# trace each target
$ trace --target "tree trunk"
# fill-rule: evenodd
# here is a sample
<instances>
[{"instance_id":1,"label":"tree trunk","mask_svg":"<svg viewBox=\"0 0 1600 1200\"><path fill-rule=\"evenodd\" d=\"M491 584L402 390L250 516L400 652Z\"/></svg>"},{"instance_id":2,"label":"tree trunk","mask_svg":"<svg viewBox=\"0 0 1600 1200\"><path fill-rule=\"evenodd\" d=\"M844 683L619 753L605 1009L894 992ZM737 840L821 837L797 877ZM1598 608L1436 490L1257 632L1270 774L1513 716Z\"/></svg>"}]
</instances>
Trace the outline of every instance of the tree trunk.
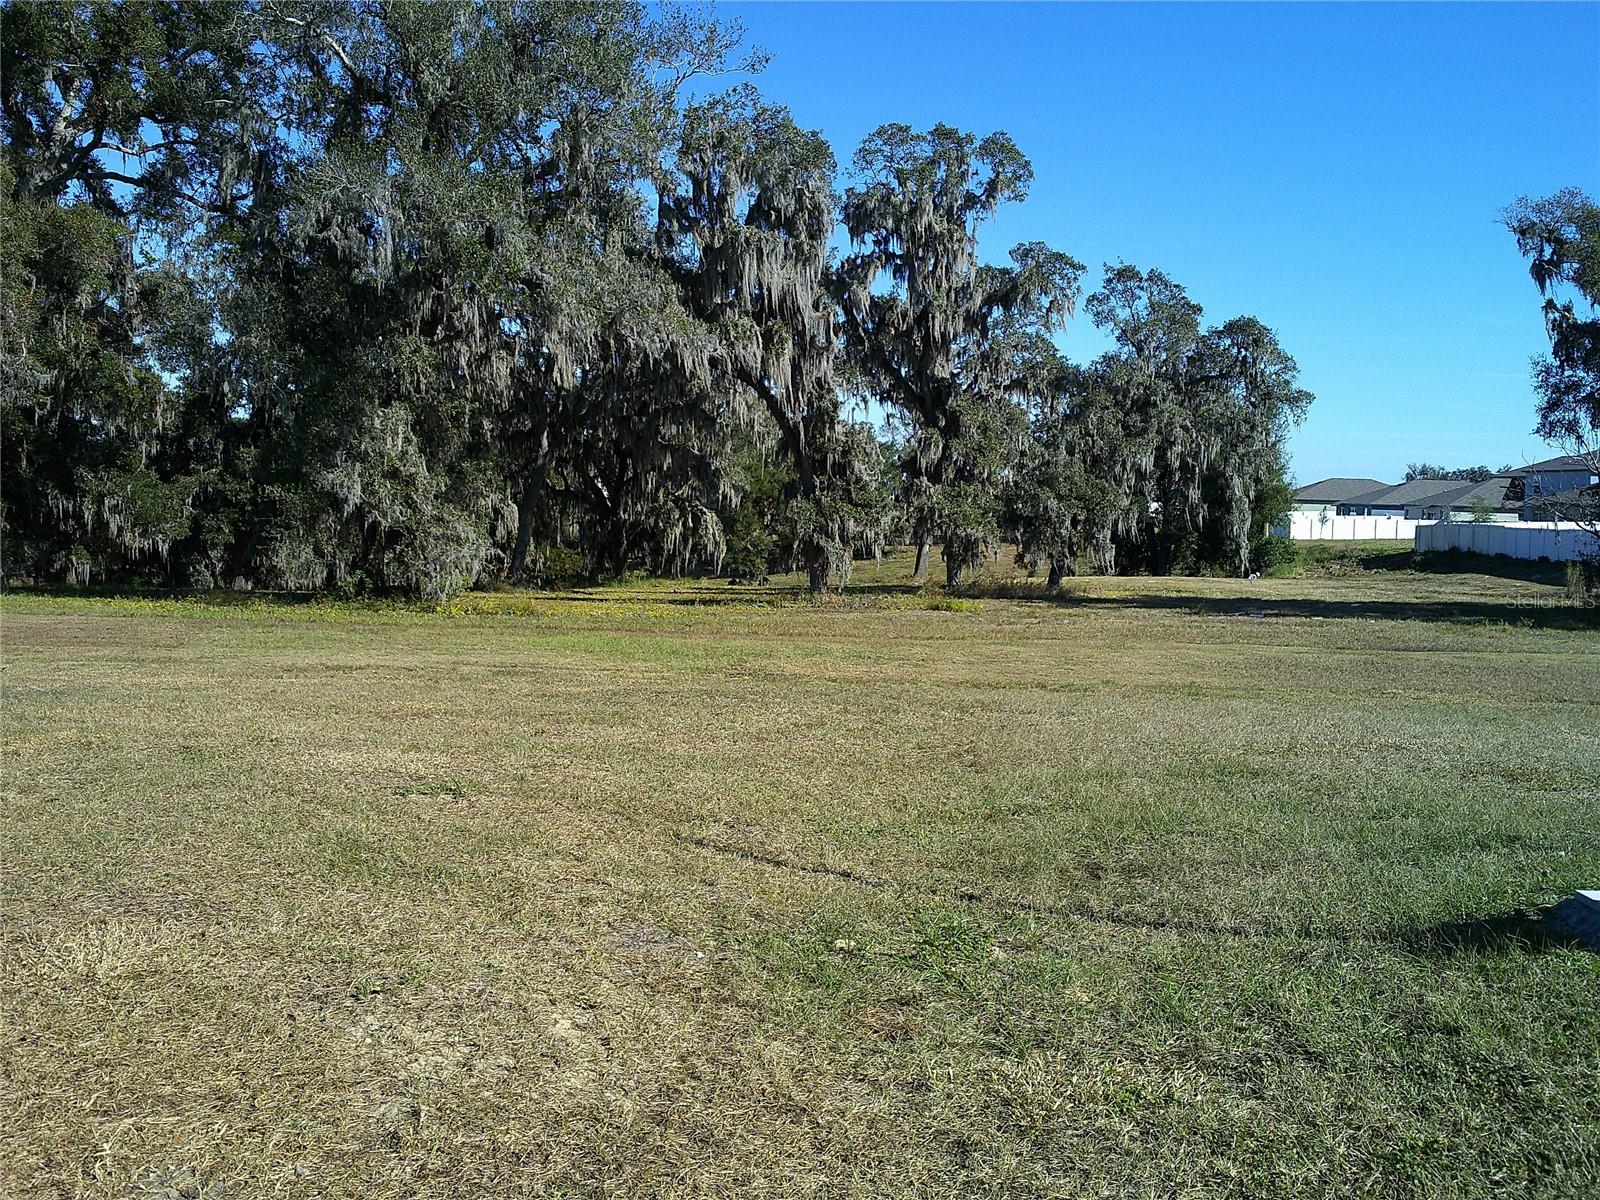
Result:
<instances>
[{"instance_id":1,"label":"tree trunk","mask_svg":"<svg viewBox=\"0 0 1600 1200\"><path fill-rule=\"evenodd\" d=\"M826 590L829 573L829 563L825 552L817 548L813 548L807 564L808 581L810 592L814 595L822 595Z\"/></svg>"},{"instance_id":2,"label":"tree trunk","mask_svg":"<svg viewBox=\"0 0 1600 1200\"><path fill-rule=\"evenodd\" d=\"M924 533L920 538L917 544L917 550L913 574L913 578L918 580L926 578L930 540Z\"/></svg>"},{"instance_id":3,"label":"tree trunk","mask_svg":"<svg viewBox=\"0 0 1600 1200\"><path fill-rule=\"evenodd\" d=\"M1064 577L1078 575L1076 558L1073 553L1069 552L1051 559L1047 586L1049 590L1056 590L1060 585Z\"/></svg>"},{"instance_id":4,"label":"tree trunk","mask_svg":"<svg viewBox=\"0 0 1600 1200\"><path fill-rule=\"evenodd\" d=\"M1116 547L1114 538L1109 528L1096 529L1094 536L1094 552L1097 569L1101 575L1111 576L1116 574Z\"/></svg>"},{"instance_id":5,"label":"tree trunk","mask_svg":"<svg viewBox=\"0 0 1600 1200\"><path fill-rule=\"evenodd\" d=\"M537 476L529 478L517 503L518 524L516 538L507 571L507 577L512 580L520 580L526 568L528 552L531 542L534 509L538 494Z\"/></svg>"},{"instance_id":6,"label":"tree trunk","mask_svg":"<svg viewBox=\"0 0 1600 1200\"><path fill-rule=\"evenodd\" d=\"M947 587L952 590L960 586L963 573L963 565L957 557L946 555L946 567Z\"/></svg>"},{"instance_id":7,"label":"tree trunk","mask_svg":"<svg viewBox=\"0 0 1600 1200\"><path fill-rule=\"evenodd\" d=\"M606 578L620 579L626 575L631 550L628 523L624 517L616 515L611 522L611 528L605 539L605 550L596 554L595 565L595 580L599 581Z\"/></svg>"},{"instance_id":8,"label":"tree trunk","mask_svg":"<svg viewBox=\"0 0 1600 1200\"><path fill-rule=\"evenodd\" d=\"M1161 490L1161 517L1156 532L1156 539L1153 569L1155 576L1165 576L1171 574L1171 544L1172 522L1171 487L1169 482L1164 481Z\"/></svg>"},{"instance_id":9,"label":"tree trunk","mask_svg":"<svg viewBox=\"0 0 1600 1200\"><path fill-rule=\"evenodd\" d=\"M619 579L627 575L630 551L628 531L625 521L618 519L614 541L614 554L615 574Z\"/></svg>"},{"instance_id":10,"label":"tree trunk","mask_svg":"<svg viewBox=\"0 0 1600 1200\"><path fill-rule=\"evenodd\" d=\"M1236 499L1232 533L1238 557L1240 578L1247 578L1250 574L1250 546L1251 518L1249 502Z\"/></svg>"}]
</instances>

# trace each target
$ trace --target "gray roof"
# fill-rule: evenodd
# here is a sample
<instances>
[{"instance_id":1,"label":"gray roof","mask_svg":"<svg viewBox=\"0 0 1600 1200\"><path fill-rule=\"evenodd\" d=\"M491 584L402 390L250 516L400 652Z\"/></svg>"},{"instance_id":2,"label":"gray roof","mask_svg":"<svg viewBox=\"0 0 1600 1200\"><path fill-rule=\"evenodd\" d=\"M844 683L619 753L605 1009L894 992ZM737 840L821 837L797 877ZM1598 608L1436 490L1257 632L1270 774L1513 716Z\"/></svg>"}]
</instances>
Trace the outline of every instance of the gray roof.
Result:
<instances>
[{"instance_id":1,"label":"gray roof","mask_svg":"<svg viewBox=\"0 0 1600 1200\"><path fill-rule=\"evenodd\" d=\"M1388 486L1375 479L1336 477L1311 483L1295 490L1293 496L1296 501L1334 503L1339 503L1354 495Z\"/></svg>"},{"instance_id":2,"label":"gray roof","mask_svg":"<svg viewBox=\"0 0 1600 1200\"><path fill-rule=\"evenodd\" d=\"M1403 507L1407 505L1424 503L1444 494L1472 486L1461 481L1430 478L1419 478L1400 484L1383 486L1375 490L1350 497L1340 502L1375 507Z\"/></svg>"},{"instance_id":3,"label":"gray roof","mask_svg":"<svg viewBox=\"0 0 1600 1200\"><path fill-rule=\"evenodd\" d=\"M1588 460L1578 455L1563 455L1516 469L1513 474L1521 474L1530 472L1553 471L1594 471Z\"/></svg>"},{"instance_id":4,"label":"gray roof","mask_svg":"<svg viewBox=\"0 0 1600 1200\"><path fill-rule=\"evenodd\" d=\"M1446 492L1422 502L1428 505L1448 505L1453 509L1469 509L1481 504L1491 509L1503 507L1506 501L1506 493L1512 481L1512 476L1497 476L1480 482L1463 484L1452 491Z\"/></svg>"}]
</instances>

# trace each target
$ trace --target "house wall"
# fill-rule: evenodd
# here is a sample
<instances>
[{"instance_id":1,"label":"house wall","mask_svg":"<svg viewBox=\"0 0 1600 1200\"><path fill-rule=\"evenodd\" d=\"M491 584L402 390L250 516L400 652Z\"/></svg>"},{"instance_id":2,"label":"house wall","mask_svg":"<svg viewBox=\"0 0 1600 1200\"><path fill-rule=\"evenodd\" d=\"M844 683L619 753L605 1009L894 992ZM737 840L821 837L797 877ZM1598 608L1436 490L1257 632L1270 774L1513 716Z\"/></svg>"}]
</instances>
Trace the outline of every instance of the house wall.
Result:
<instances>
[{"instance_id":1,"label":"house wall","mask_svg":"<svg viewBox=\"0 0 1600 1200\"><path fill-rule=\"evenodd\" d=\"M1522 475L1525 481L1525 494L1530 497L1536 495L1551 495L1566 491L1586 488L1596 480L1594 474L1585 469L1530 472Z\"/></svg>"},{"instance_id":2,"label":"house wall","mask_svg":"<svg viewBox=\"0 0 1600 1200\"><path fill-rule=\"evenodd\" d=\"M1531 560L1571 561L1586 557L1600 557L1600 540L1569 523L1527 522L1484 524L1453 522L1438 522L1418 527L1413 538L1416 551L1453 549Z\"/></svg>"},{"instance_id":3,"label":"house wall","mask_svg":"<svg viewBox=\"0 0 1600 1200\"><path fill-rule=\"evenodd\" d=\"M1299 541L1330 540L1403 540L1412 538L1419 523L1395 516L1341 516L1328 512L1297 512L1290 512L1288 522L1274 527L1272 533L1276 536L1286 536Z\"/></svg>"}]
</instances>

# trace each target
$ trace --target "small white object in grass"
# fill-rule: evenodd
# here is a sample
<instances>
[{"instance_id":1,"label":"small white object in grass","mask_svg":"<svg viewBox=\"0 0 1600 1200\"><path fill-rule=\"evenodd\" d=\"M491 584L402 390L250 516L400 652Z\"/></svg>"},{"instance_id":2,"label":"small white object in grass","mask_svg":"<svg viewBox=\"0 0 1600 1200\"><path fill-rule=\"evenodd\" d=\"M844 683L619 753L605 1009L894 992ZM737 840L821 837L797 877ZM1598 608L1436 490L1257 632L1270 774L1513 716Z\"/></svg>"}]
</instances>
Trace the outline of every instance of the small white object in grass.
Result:
<instances>
[{"instance_id":1,"label":"small white object in grass","mask_svg":"<svg viewBox=\"0 0 1600 1200\"><path fill-rule=\"evenodd\" d=\"M1580 890L1550 909L1550 917L1571 934L1593 948L1600 950L1600 890Z\"/></svg>"}]
</instances>

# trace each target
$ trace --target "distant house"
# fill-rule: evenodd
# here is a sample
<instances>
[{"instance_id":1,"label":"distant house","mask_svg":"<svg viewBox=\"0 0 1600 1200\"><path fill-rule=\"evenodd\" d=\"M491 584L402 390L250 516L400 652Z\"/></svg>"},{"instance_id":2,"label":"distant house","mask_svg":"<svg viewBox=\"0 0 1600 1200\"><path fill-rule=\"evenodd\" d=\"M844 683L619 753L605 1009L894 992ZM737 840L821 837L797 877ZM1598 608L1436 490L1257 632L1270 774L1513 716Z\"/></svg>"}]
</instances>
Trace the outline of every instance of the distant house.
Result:
<instances>
[{"instance_id":1,"label":"distant house","mask_svg":"<svg viewBox=\"0 0 1600 1200\"><path fill-rule=\"evenodd\" d=\"M1485 520L1501 522L1518 520L1521 504L1507 499L1513 480L1511 476L1496 476L1484 481L1462 483L1451 489L1407 507L1407 516L1417 520L1438 521Z\"/></svg>"},{"instance_id":2,"label":"distant house","mask_svg":"<svg viewBox=\"0 0 1600 1200\"><path fill-rule=\"evenodd\" d=\"M1520 504L1507 500L1512 477L1500 476L1479 482L1428 478L1419 478L1351 497L1339 506L1339 515L1364 516L1391 516L1413 521L1466 520L1487 512L1492 520L1516 520Z\"/></svg>"},{"instance_id":3,"label":"distant house","mask_svg":"<svg viewBox=\"0 0 1600 1200\"><path fill-rule=\"evenodd\" d=\"M1596 496L1599 480L1588 459L1574 455L1565 455L1535 463L1512 473L1506 502L1518 508L1521 519L1532 521L1587 519L1600 509L1600 496Z\"/></svg>"},{"instance_id":4,"label":"distant house","mask_svg":"<svg viewBox=\"0 0 1600 1200\"><path fill-rule=\"evenodd\" d=\"M1532 464L1509 473L1513 481L1512 499L1521 502L1589 488L1596 484L1597 476L1590 461L1577 455L1565 455Z\"/></svg>"},{"instance_id":5,"label":"distant house","mask_svg":"<svg viewBox=\"0 0 1600 1200\"><path fill-rule=\"evenodd\" d=\"M1429 501L1464 487L1463 481L1428 478L1420 478L1393 485L1381 485L1377 488L1348 498L1338 505L1338 514L1352 516L1388 516L1406 518L1409 510L1417 510Z\"/></svg>"},{"instance_id":6,"label":"distant house","mask_svg":"<svg viewBox=\"0 0 1600 1200\"><path fill-rule=\"evenodd\" d=\"M1326 512L1332 515L1337 507L1350 497L1384 487L1383 482L1373 479L1336 477L1309 484L1294 491L1292 511L1317 513Z\"/></svg>"},{"instance_id":7,"label":"distant house","mask_svg":"<svg viewBox=\"0 0 1600 1200\"><path fill-rule=\"evenodd\" d=\"M1417 526L1433 523L1600 520L1600 479L1586 458L1571 455L1553 458L1480 481L1423 477L1392 485L1359 477L1333 477L1297 488L1288 517L1273 529L1273 533L1299 540L1330 540L1410 538Z\"/></svg>"},{"instance_id":8,"label":"distant house","mask_svg":"<svg viewBox=\"0 0 1600 1200\"><path fill-rule=\"evenodd\" d=\"M1520 505L1520 518L1525 521L1600 521L1600 486L1591 486L1586 488L1536 495L1522 501Z\"/></svg>"}]
</instances>

